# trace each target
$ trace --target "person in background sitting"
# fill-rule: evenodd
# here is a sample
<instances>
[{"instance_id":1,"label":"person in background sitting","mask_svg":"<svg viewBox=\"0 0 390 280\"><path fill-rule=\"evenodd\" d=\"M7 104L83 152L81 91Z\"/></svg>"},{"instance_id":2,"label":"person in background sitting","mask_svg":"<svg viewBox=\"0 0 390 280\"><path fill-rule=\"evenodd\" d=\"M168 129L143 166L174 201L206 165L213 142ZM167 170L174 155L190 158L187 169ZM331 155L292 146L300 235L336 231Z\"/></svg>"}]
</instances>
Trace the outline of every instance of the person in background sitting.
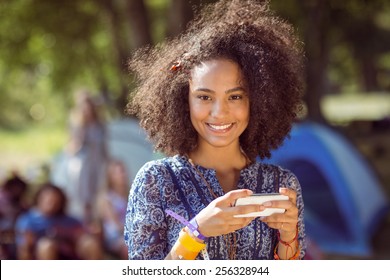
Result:
<instances>
[{"instance_id":1,"label":"person in background sitting","mask_svg":"<svg viewBox=\"0 0 390 280\"><path fill-rule=\"evenodd\" d=\"M40 187L35 196L34 205L31 209L18 218L16 224L16 239L18 259L39 259L43 260L52 259L103 259L102 249L98 239L88 233L85 229L80 221L66 213L66 209L67 199L63 191L58 187L50 183L45 183Z\"/></svg>"},{"instance_id":2,"label":"person in background sitting","mask_svg":"<svg viewBox=\"0 0 390 280\"><path fill-rule=\"evenodd\" d=\"M14 230L16 219L30 207L26 199L26 193L28 190L28 183L15 172L11 176L11 177L4 181L0 188L0 259L16 259L15 237Z\"/></svg>"},{"instance_id":3,"label":"person in background sitting","mask_svg":"<svg viewBox=\"0 0 390 280\"><path fill-rule=\"evenodd\" d=\"M130 185L128 172L125 165L121 160L113 159L109 161L107 168L107 184L103 191L99 196L98 205L99 216L102 224L103 236L104 244L105 248L108 252L121 259L127 259L127 247L124 241L124 233L123 233L127 204L127 199Z\"/></svg>"}]
</instances>

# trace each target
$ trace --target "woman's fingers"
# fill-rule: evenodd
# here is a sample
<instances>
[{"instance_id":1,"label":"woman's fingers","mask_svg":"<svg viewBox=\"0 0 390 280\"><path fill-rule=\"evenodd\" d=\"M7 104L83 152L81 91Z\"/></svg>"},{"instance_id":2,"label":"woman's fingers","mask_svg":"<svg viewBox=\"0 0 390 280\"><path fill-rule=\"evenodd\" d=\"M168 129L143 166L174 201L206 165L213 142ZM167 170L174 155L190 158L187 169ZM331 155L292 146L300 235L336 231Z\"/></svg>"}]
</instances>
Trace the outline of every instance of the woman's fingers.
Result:
<instances>
[{"instance_id":1,"label":"woman's fingers","mask_svg":"<svg viewBox=\"0 0 390 280\"><path fill-rule=\"evenodd\" d=\"M239 190L234 190L227 193L221 197L217 198L215 201L215 205L219 207L230 207L234 205L236 200L239 198L243 198L249 196L254 193L250 190L248 189L241 189Z\"/></svg>"},{"instance_id":2,"label":"woman's fingers","mask_svg":"<svg viewBox=\"0 0 390 280\"><path fill-rule=\"evenodd\" d=\"M286 195L290 198L287 200L279 200L269 201L261 204L267 208L279 208L286 209L286 214L296 214L291 212L293 211L294 213L294 209L298 209L296 207L296 192L293 190L286 188L280 188L280 193L284 195Z\"/></svg>"},{"instance_id":3,"label":"woman's fingers","mask_svg":"<svg viewBox=\"0 0 390 280\"><path fill-rule=\"evenodd\" d=\"M261 220L266 223L267 223L268 226L272 228L287 231L295 231L296 225L298 220L297 217L291 216L287 216L284 214L274 214Z\"/></svg>"},{"instance_id":4,"label":"woman's fingers","mask_svg":"<svg viewBox=\"0 0 390 280\"><path fill-rule=\"evenodd\" d=\"M259 205L249 205L233 207L237 199L249 196L253 193L251 190L245 189L235 190L228 193L223 196L216 199L212 202L197 215L197 219L200 231L207 236L215 236L228 233L246 226L254 219L251 217L236 218L233 216L264 210L264 207Z\"/></svg>"},{"instance_id":5,"label":"woman's fingers","mask_svg":"<svg viewBox=\"0 0 390 280\"><path fill-rule=\"evenodd\" d=\"M293 190L288 188L284 188L283 187L279 188L279 193L285 195L287 195L289 197L289 201L291 201L295 206L296 204L296 192Z\"/></svg>"},{"instance_id":6,"label":"woman's fingers","mask_svg":"<svg viewBox=\"0 0 390 280\"><path fill-rule=\"evenodd\" d=\"M281 208L286 209L286 212L282 214L275 214L261 219L273 228L286 231L293 231L296 226L298 218L298 210L296 206L296 191L285 188L280 188L280 193L288 196L290 200L282 201L275 201L267 202L261 205L256 204L246 205L234 206L237 199L250 196L253 192L247 189L235 190L228 193L216 199L198 214L197 218L200 229L201 232L207 236L214 236L228 233L244 227L251 223L255 217L247 217L244 215L254 212L260 212L268 208Z\"/></svg>"},{"instance_id":7,"label":"woman's fingers","mask_svg":"<svg viewBox=\"0 0 390 280\"><path fill-rule=\"evenodd\" d=\"M296 191L286 188L280 188L280 193L288 196L290 200L282 201L275 201L269 202L262 204L267 208L282 208L287 210L281 214L274 214L270 216L266 217L262 217L261 220L266 223L270 227L281 231L288 232L293 232L296 230L296 226L298 221L298 209L296 205Z\"/></svg>"},{"instance_id":8,"label":"woman's fingers","mask_svg":"<svg viewBox=\"0 0 390 280\"><path fill-rule=\"evenodd\" d=\"M253 217L249 217L247 218L234 218L234 220L229 224L227 228L227 232L226 233L232 232L242 228L245 227L251 223L254 219Z\"/></svg>"}]
</instances>

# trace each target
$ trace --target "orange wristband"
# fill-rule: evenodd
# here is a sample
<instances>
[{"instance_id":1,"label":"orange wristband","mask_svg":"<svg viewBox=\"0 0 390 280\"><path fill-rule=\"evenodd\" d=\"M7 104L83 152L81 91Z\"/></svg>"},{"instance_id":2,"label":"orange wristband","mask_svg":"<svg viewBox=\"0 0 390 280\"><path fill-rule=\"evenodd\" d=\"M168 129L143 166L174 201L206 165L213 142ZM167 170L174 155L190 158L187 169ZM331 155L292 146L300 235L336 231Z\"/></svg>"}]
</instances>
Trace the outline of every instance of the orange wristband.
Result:
<instances>
[{"instance_id":1,"label":"orange wristband","mask_svg":"<svg viewBox=\"0 0 390 280\"><path fill-rule=\"evenodd\" d=\"M194 252L190 251L179 242L176 242L174 246L173 245L173 249L178 258L182 260L194 260L197 256L200 253L198 252Z\"/></svg>"},{"instance_id":2,"label":"orange wristband","mask_svg":"<svg viewBox=\"0 0 390 280\"><path fill-rule=\"evenodd\" d=\"M191 237L189 233L188 233L183 229L182 229L179 235L179 242L190 251L196 252L199 253L204 247L205 249L206 244L204 243L197 242L194 238Z\"/></svg>"},{"instance_id":3,"label":"orange wristband","mask_svg":"<svg viewBox=\"0 0 390 280\"><path fill-rule=\"evenodd\" d=\"M205 248L206 244L197 242L197 241L186 232L183 227L179 234L179 238L173 247L174 252L176 253L180 260L181 259L190 260L194 260L197 256L201 250Z\"/></svg>"}]
</instances>

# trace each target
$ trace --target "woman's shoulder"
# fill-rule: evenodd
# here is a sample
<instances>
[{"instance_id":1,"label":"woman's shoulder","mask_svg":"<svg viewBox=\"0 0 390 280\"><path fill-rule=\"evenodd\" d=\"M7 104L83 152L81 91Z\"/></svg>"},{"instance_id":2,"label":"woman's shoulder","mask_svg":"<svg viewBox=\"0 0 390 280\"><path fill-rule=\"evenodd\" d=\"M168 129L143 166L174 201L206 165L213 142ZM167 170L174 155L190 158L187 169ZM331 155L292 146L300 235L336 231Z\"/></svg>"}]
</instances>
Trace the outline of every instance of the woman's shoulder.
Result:
<instances>
[{"instance_id":1,"label":"woman's shoulder","mask_svg":"<svg viewBox=\"0 0 390 280\"><path fill-rule=\"evenodd\" d=\"M135 182L142 180L151 180L152 178L157 179L157 178L166 177L170 176L170 171L175 169L175 168L184 164L183 159L179 156L173 156L171 157L165 157L157 159L152 160L145 163L138 171L135 177Z\"/></svg>"},{"instance_id":2,"label":"woman's shoulder","mask_svg":"<svg viewBox=\"0 0 390 280\"><path fill-rule=\"evenodd\" d=\"M281 178L282 179L284 179L297 180L296 175L290 170L286 168L279 165L257 161L254 165L254 168L257 168L259 172L265 173L268 174L272 174Z\"/></svg>"},{"instance_id":3,"label":"woman's shoulder","mask_svg":"<svg viewBox=\"0 0 390 280\"><path fill-rule=\"evenodd\" d=\"M173 168L179 166L183 166L184 164L184 158L181 156L177 155L169 157L165 157L153 160L147 162L140 168L139 172L149 172L147 173L165 170L167 170L169 166L169 168Z\"/></svg>"},{"instance_id":4,"label":"woman's shoulder","mask_svg":"<svg viewBox=\"0 0 390 280\"><path fill-rule=\"evenodd\" d=\"M253 164L254 168L255 168L269 172L288 173L292 173L290 170L279 165L273 164L274 163L263 162L259 160L258 160Z\"/></svg>"}]
</instances>

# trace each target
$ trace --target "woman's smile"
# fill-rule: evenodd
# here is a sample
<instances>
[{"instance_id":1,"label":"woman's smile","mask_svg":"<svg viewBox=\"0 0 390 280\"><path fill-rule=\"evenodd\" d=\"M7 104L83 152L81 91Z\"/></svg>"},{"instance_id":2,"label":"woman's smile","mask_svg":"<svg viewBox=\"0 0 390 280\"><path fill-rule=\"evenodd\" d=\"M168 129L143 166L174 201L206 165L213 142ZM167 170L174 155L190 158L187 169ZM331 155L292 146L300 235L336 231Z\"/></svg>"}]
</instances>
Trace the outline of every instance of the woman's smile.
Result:
<instances>
[{"instance_id":1,"label":"woman's smile","mask_svg":"<svg viewBox=\"0 0 390 280\"><path fill-rule=\"evenodd\" d=\"M207 126L213 131L223 133L230 131L231 128L233 127L234 123L224 124L216 124L206 123Z\"/></svg>"}]
</instances>

